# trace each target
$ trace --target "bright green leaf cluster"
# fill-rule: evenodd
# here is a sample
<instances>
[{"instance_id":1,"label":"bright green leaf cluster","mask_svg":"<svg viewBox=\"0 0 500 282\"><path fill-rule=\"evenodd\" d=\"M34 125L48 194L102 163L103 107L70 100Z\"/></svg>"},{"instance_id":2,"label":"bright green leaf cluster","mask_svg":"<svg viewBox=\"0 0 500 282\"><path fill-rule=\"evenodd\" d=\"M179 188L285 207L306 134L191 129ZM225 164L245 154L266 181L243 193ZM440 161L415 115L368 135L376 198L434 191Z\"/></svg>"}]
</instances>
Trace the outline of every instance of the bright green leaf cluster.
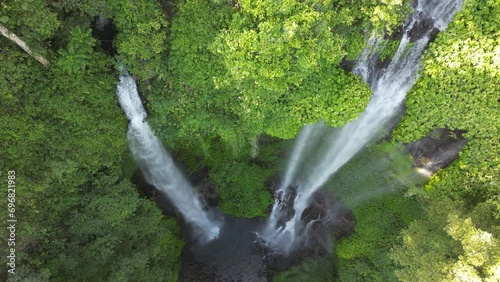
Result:
<instances>
[{"instance_id":1,"label":"bright green leaf cluster","mask_svg":"<svg viewBox=\"0 0 500 282\"><path fill-rule=\"evenodd\" d=\"M106 5L110 11L110 15L116 25L118 32L115 43L120 59L130 72L142 80L146 80L156 76L163 77L163 65L162 54L165 54L167 47L167 24L166 17L157 1L150 1L146 0L134 1L109 0Z\"/></svg>"},{"instance_id":2,"label":"bright green leaf cluster","mask_svg":"<svg viewBox=\"0 0 500 282\"><path fill-rule=\"evenodd\" d=\"M403 234L404 242L394 250L392 257L403 268L396 274L401 281L498 281L500 265L498 220L500 220L500 154L500 114L498 86L500 82L500 34L498 30L500 6L496 1L468 0L445 32L439 34L435 42L430 45L423 63L424 69L420 79L409 94L406 104L407 112L394 134L395 140L410 141L422 137L436 127L465 130L468 143L465 149L460 153L459 160L434 175L426 186L431 202L428 216L412 224Z\"/></svg>"},{"instance_id":3,"label":"bright green leaf cluster","mask_svg":"<svg viewBox=\"0 0 500 282\"><path fill-rule=\"evenodd\" d=\"M492 208L481 205L471 211L460 202L445 199L440 201L433 202L429 208L427 216L414 222L402 233L403 241L401 245L394 247L390 257L403 268L395 272L400 281L498 281L500 277L500 245L498 224L495 227L495 220L487 209Z\"/></svg>"},{"instance_id":4,"label":"bright green leaf cluster","mask_svg":"<svg viewBox=\"0 0 500 282\"><path fill-rule=\"evenodd\" d=\"M434 43L430 46L423 63L424 70L420 79L408 95L406 103L407 111L401 123L395 132L394 139L402 141L411 141L423 136L435 128L447 128L464 130L469 141L459 160L446 169L437 173L427 186L428 190L435 191L444 195L457 194L464 196L474 204L499 195L500 187L497 181L500 177L500 144L499 140L500 128L499 92L497 86L500 82L500 50L499 31L491 27L500 25L497 15L500 11L500 6L493 1L466 0L463 9L456 16L455 21L451 23L447 31L440 34Z\"/></svg>"},{"instance_id":5,"label":"bright green leaf cluster","mask_svg":"<svg viewBox=\"0 0 500 282\"><path fill-rule=\"evenodd\" d=\"M71 33L71 38L66 48L67 49L59 50L60 59L55 63L65 74L72 75L83 72L93 52L93 48L96 41L92 36L90 28L83 29L78 25Z\"/></svg>"},{"instance_id":6,"label":"bright green leaf cluster","mask_svg":"<svg viewBox=\"0 0 500 282\"><path fill-rule=\"evenodd\" d=\"M156 84L148 98L151 102L153 124L160 136L172 144L180 142L198 142L200 138L206 142L215 136L222 137L227 143L240 148L247 142L262 133L282 138L293 138L303 125L323 119L332 126L340 126L353 119L366 107L371 91L360 79L344 72L339 65L340 60L345 56L356 57L364 46L363 28L375 29L379 26L392 27L391 21L380 18L376 20L360 10L375 7L392 10L392 19L400 19L407 11L405 3L390 3L382 1L368 1L362 3L363 8L344 1L239 1L235 4L228 1L210 1L186 0L179 3L179 9L172 22L171 48L169 59L169 81L168 85ZM358 7L350 10L348 6Z\"/></svg>"}]
</instances>

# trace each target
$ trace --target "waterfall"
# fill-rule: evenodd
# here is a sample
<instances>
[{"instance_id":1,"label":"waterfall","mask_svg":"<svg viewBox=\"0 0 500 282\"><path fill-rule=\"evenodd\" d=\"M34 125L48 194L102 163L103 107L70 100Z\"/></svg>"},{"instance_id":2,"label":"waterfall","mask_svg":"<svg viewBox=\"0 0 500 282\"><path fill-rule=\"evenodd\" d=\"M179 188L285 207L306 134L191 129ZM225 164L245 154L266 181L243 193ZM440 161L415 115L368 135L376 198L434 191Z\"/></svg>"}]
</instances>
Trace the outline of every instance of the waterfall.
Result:
<instances>
[{"instance_id":1,"label":"waterfall","mask_svg":"<svg viewBox=\"0 0 500 282\"><path fill-rule=\"evenodd\" d=\"M347 162L367 144L378 137L384 127L396 113L401 106L407 93L415 81L421 62L422 53L428 44L434 29L444 30L462 5L462 0L424 0L417 3L412 14L404 26L402 39L397 51L388 67L384 69L377 69L374 62L377 57L376 50L379 40L373 36L370 40L368 47L363 51L354 70L370 87L373 92L371 99L365 111L357 119L342 127L338 133L328 140L329 147L317 163L308 163L307 166L313 168L312 172L297 179L297 170L300 166L303 159L302 152L309 146L317 146L316 142L308 143L309 136L320 135L317 131L324 130L319 126L305 126L300 132L295 144L282 184L275 196L280 195L276 200L266 227L261 236L271 245L286 252L290 251L297 247L307 229L301 221L302 214L307 207L314 192L321 188L332 175ZM291 196L288 188L293 181L296 186L296 195L292 206L284 206L284 199ZM410 37L410 32L416 27L424 31L413 43ZM287 219L287 209L293 209L294 213L292 217ZM433 23L428 26L422 25L417 27L423 20ZM284 224L277 223L284 220Z\"/></svg>"},{"instance_id":2,"label":"waterfall","mask_svg":"<svg viewBox=\"0 0 500 282\"><path fill-rule=\"evenodd\" d=\"M99 30L104 30L105 26L109 24L110 24L111 20L109 18L105 18L103 14L99 14L96 19L95 23L95 27Z\"/></svg>"},{"instance_id":3,"label":"waterfall","mask_svg":"<svg viewBox=\"0 0 500 282\"><path fill-rule=\"evenodd\" d=\"M167 196L183 217L185 221L193 227L195 231L206 241L216 238L219 234L220 222L212 218L208 212L204 210L198 195L175 165L172 158L163 146L161 142L154 134L152 130L145 120L147 115L140 99L135 81L129 74L126 73L120 76L120 82L117 87L117 93L121 107L129 120L130 120L127 137L133 157L139 166L147 181Z\"/></svg>"}]
</instances>

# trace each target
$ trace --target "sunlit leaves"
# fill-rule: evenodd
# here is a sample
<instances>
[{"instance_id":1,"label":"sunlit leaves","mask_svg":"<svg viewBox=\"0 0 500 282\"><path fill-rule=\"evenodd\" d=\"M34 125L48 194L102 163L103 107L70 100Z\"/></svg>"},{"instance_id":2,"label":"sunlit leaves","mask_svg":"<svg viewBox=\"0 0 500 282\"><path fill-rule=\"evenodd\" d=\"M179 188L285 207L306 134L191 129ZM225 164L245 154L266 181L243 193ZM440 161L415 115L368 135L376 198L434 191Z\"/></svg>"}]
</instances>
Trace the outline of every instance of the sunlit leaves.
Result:
<instances>
[{"instance_id":1,"label":"sunlit leaves","mask_svg":"<svg viewBox=\"0 0 500 282\"><path fill-rule=\"evenodd\" d=\"M0 21L9 25L11 31L21 37L32 45L31 43L40 43L53 35L61 23L56 13L51 8L50 4L45 1L39 0L26 1L12 0L4 0L0 5Z\"/></svg>"},{"instance_id":2,"label":"sunlit leaves","mask_svg":"<svg viewBox=\"0 0 500 282\"><path fill-rule=\"evenodd\" d=\"M279 2L261 0L263 1L240 1L240 11L234 15L231 25L218 36L212 48L223 56L225 65L231 77L227 83L245 84L247 80L269 91L276 92L285 92L290 85L299 86L306 77L320 69L324 63L338 62L345 54L341 47L343 43L342 39L334 35L330 30L331 9L328 13L329 2L317 4L318 10L308 2L289 1ZM244 92L253 92L250 88Z\"/></svg>"},{"instance_id":3,"label":"sunlit leaves","mask_svg":"<svg viewBox=\"0 0 500 282\"><path fill-rule=\"evenodd\" d=\"M71 33L71 37L68 44L67 43L66 49L62 49L58 52L60 56L56 64L65 73L71 75L84 71L93 51L93 48L96 41L92 36L91 31L88 27L83 29L78 25Z\"/></svg>"},{"instance_id":4,"label":"sunlit leaves","mask_svg":"<svg viewBox=\"0 0 500 282\"><path fill-rule=\"evenodd\" d=\"M149 97L153 111L152 121L162 138L169 138L169 143L173 144L172 139L191 141L195 136L208 142L215 135L221 137L229 144L241 144L263 132L280 138L292 138L304 124L323 119L332 126L339 126L355 118L365 107L371 93L366 85L351 74L347 74L338 66L341 59L347 56L351 59L357 57L365 45L363 35L365 29L375 29L383 26L390 30L389 23L379 18L377 28L373 20L360 10L378 7L385 11L391 10L391 19L402 19L406 5L400 2L366 1L362 3L347 1L232 1L212 1L186 0L179 2L178 11L173 19L169 63L169 83L161 90L162 84L158 86Z\"/></svg>"},{"instance_id":5,"label":"sunlit leaves","mask_svg":"<svg viewBox=\"0 0 500 282\"><path fill-rule=\"evenodd\" d=\"M464 130L469 141L467 146L460 156L460 162L436 174L427 186L428 190L443 195L451 194L464 196L470 202L476 204L499 196L500 187L493 181L500 177L499 137L500 131L499 93L497 86L500 82L500 61L499 34L498 29L490 28L499 24L498 15L500 7L495 1L485 1L472 0L465 1L463 10L459 12L447 30L439 34L435 42L431 44L423 63L424 68L421 78L410 92L406 103L408 110L395 134L395 139L403 141L415 140L435 128L445 127Z\"/></svg>"},{"instance_id":6,"label":"sunlit leaves","mask_svg":"<svg viewBox=\"0 0 500 282\"><path fill-rule=\"evenodd\" d=\"M107 4L111 15L118 30L118 34L116 40L116 46L121 60L126 66L128 70L142 80L146 80L158 75L163 76L163 62L161 54L166 50L167 26L166 16L162 11L157 1L123 1L109 0Z\"/></svg>"},{"instance_id":7,"label":"sunlit leaves","mask_svg":"<svg viewBox=\"0 0 500 282\"><path fill-rule=\"evenodd\" d=\"M489 214L478 214L475 209L471 213L465 210L462 203L446 199L431 204L427 217L418 220L411 224L408 229L403 232L403 241L401 245L395 247L391 255L394 260L404 268L395 272L401 281L497 281L500 277L500 262L499 233L498 226L485 225L482 221L491 219Z\"/></svg>"}]
</instances>

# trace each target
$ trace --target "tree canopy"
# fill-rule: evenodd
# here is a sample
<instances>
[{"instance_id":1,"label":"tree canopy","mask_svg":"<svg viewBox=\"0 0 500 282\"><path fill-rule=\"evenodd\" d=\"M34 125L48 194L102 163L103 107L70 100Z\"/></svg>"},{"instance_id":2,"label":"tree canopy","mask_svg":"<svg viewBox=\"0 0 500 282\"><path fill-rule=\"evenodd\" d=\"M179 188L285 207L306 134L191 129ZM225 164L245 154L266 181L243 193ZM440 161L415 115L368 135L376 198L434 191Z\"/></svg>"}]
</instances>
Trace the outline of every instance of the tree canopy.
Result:
<instances>
[{"instance_id":1,"label":"tree canopy","mask_svg":"<svg viewBox=\"0 0 500 282\"><path fill-rule=\"evenodd\" d=\"M339 64L342 58L356 58L364 47L364 29L379 30L392 30L408 11L408 2L364 1L355 5L349 1L254 1L208 1L186 0L178 2L178 10L172 22L171 33L171 48L169 58L169 84L157 85L148 97L154 114L153 121L162 137L175 143L172 131L185 142L190 142L192 135L208 143L217 135L227 143L240 148L248 141L263 133L282 138L293 138L303 125L323 119L332 126L340 126L357 117L367 104L371 91L358 77L344 71Z\"/></svg>"},{"instance_id":2,"label":"tree canopy","mask_svg":"<svg viewBox=\"0 0 500 282\"><path fill-rule=\"evenodd\" d=\"M420 281L495 281L499 279L500 258L498 251L500 208L500 156L499 137L500 129L499 98L497 86L500 81L500 46L498 26L500 22L497 16L500 6L496 1L465 1L463 9L458 13L446 32L439 34L436 40L429 48L424 60L424 69L421 77L409 94L406 102L407 111L394 136L395 140L408 141L421 137L434 128L447 128L465 130L468 143L465 149L461 152L459 160L433 176L425 187L432 199L428 217L412 224L403 234L403 244L395 248L392 258L404 268L396 275L405 282L411 277Z\"/></svg>"},{"instance_id":3,"label":"tree canopy","mask_svg":"<svg viewBox=\"0 0 500 282\"><path fill-rule=\"evenodd\" d=\"M266 179L278 173L289 152L290 141L304 125L323 119L330 126L339 127L353 120L365 109L371 94L368 85L344 66L356 60L372 33L385 38L386 44L379 50L381 59L390 58L399 42L390 34L401 26L411 9L411 1L367 0L233 0L75 0L31 1L3 0L0 4L0 24L27 43L34 56L41 55L51 63L43 66L4 35L0 39L0 165L2 178L10 170L16 170L16 215L20 220L15 249L18 257L17 281L88 281L92 280L129 281L176 281L183 241L177 219L163 215L152 199L140 195L129 179L135 167L127 151L126 134L127 122L116 98L117 66L123 64L136 79L153 128L191 178L200 178L216 187L221 211L234 217L265 217L273 198L265 186ZM403 171L412 169L398 147L384 143L368 148L331 179L342 188L331 186L350 206L358 220L356 233L338 243L339 273L331 272L332 261L309 260L275 276L275 280L322 279L405 281L498 281L500 269L499 237L500 205L500 104L498 86L500 82L500 3L495 0L466 0L447 30L439 33L424 55L421 74L407 97L403 119L391 135L393 142L409 143L440 127L465 131L468 143L456 162L432 176L419 193L402 195L410 185L402 180ZM103 20L115 27L110 50L104 50L96 31ZM360 190L377 197L367 197L366 206L349 203L348 196ZM359 178L357 170L375 165L366 179ZM0 273L0 280L5 281L7 273ZM380 193L369 190L382 186ZM6 195L5 184L0 189Z\"/></svg>"},{"instance_id":4,"label":"tree canopy","mask_svg":"<svg viewBox=\"0 0 500 282\"><path fill-rule=\"evenodd\" d=\"M117 77L114 60L97 45L89 26L101 8L89 2L56 2L52 5L42 1L21 4L17 1L7 1L0 4L0 21L29 44L33 51L44 55L53 63L45 68L7 38L1 37L0 69L0 130L2 134L0 158L1 174L6 179L7 170L16 170L17 189L16 194L17 239L15 247L17 258L16 281L44 281L91 280L96 277L106 280L118 281L147 279L154 280L177 280L178 260L182 244L175 219L166 219L150 200L140 198L135 188L121 172L126 157L127 147L125 135L126 121L115 96ZM157 5L152 7L144 0L143 12L135 12L134 17L147 18L152 8L161 13ZM0 280L4 281L6 273L1 273ZM141 34L147 37L150 29ZM2 191L6 193L7 187L3 184ZM142 63L149 58L141 57ZM112 7L111 3L106 3L106 7ZM138 68L138 72L147 70Z\"/></svg>"}]
</instances>

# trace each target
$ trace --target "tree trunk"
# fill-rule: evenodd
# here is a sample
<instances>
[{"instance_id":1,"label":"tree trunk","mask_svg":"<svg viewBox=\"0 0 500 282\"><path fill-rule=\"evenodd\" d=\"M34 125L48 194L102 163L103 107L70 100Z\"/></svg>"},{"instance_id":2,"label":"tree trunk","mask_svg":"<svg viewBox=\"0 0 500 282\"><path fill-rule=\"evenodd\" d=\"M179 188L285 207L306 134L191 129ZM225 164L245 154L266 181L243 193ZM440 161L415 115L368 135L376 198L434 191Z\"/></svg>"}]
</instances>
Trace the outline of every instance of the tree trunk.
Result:
<instances>
[{"instance_id":1,"label":"tree trunk","mask_svg":"<svg viewBox=\"0 0 500 282\"><path fill-rule=\"evenodd\" d=\"M44 56L34 54L31 50L23 40L13 33L9 32L9 31L4 25L0 24L0 30L1 34L10 40L14 42L26 52L42 64L46 66L49 64L49 61L43 57Z\"/></svg>"}]
</instances>

